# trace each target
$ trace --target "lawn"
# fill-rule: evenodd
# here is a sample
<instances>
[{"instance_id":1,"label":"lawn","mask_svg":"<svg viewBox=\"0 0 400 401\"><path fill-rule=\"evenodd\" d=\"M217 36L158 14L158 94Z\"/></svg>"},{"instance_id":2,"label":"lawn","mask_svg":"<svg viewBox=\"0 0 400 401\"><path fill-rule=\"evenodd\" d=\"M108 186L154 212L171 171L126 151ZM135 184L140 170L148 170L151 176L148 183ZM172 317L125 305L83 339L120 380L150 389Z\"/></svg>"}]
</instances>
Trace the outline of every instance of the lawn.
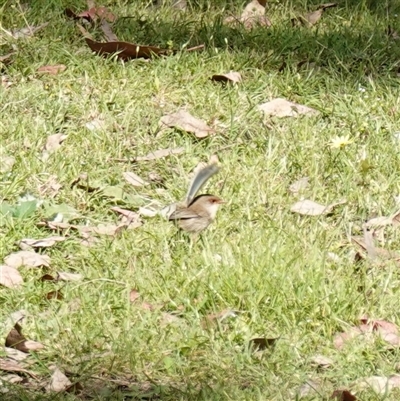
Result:
<instances>
[{"instance_id":1,"label":"lawn","mask_svg":"<svg viewBox=\"0 0 400 401\"><path fill-rule=\"evenodd\" d=\"M116 55L104 58L91 52L75 22L63 10L86 11L85 0L0 1L0 56L14 53L0 64L0 197L0 264L11 265L9 255L25 248L46 260L38 267L17 266L21 283L0 286L0 399L5 400L116 400L135 399L186 400L325 400L336 394L337 400L394 401L400 398L400 90L400 5L396 2L340 1L337 7L327 8L313 27L290 20L318 9L317 1L270 1L266 13L272 26L228 25L224 19L241 13L246 2L222 1L192 1L184 12L166 6L154 7L145 1L106 0L96 5L106 6L117 18L111 25L119 40L178 51L159 57L121 61ZM197 164L218 160L221 172L210 180L204 191L225 199L214 223L194 242L157 212L170 203L183 199ZM183 109L206 123L212 129L204 139L182 129L160 127L160 118ZM315 113L282 118L261 112L259 105L280 97L314 109ZM23 311L22 334L35 345L17 361L4 346L17 319L9 320L16 311ZM211 75L237 71L243 79L236 84L211 81ZM329 207L317 212L292 209L296 203L308 200ZM29 37L20 37L13 30L49 23ZM44 239L56 236L63 237L61 241L38 246L22 239ZM100 27L79 22L97 41L102 39ZM135 212L133 224L123 219L114 207ZM144 181L134 185L127 182L124 172L134 173ZM39 70L42 66L65 65L53 75ZM166 149L164 157L144 157ZM185 49L201 45L205 48L189 52ZM21 370L8 368L13 360Z\"/></svg>"}]
</instances>

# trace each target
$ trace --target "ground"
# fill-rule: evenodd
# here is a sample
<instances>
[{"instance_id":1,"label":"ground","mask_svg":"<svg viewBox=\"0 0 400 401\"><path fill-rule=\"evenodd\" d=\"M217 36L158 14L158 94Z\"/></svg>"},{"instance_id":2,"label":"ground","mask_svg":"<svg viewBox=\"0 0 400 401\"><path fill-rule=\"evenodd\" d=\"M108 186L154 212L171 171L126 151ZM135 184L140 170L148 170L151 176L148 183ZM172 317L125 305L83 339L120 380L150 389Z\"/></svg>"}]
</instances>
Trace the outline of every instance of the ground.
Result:
<instances>
[{"instance_id":1,"label":"ground","mask_svg":"<svg viewBox=\"0 0 400 401\"><path fill-rule=\"evenodd\" d=\"M9 205L17 205L23 193L44 201L32 214L1 218L1 261L17 250L20 239L66 235L67 240L36 251L51 257L50 268L18 268L24 282L19 288L0 287L0 323L17 310L27 311L22 324L23 335L45 346L31 356L29 368L43 385L28 376L3 396L14 400L53 399L55 395L42 390L49 381L55 364L73 382L81 383L80 393L61 393L56 399L74 400L91 396L96 400L149 399L176 400L295 400L307 381L317 388L307 399L327 399L335 389L349 389L362 400L398 400L399 390L375 392L369 385L357 385L358 380L372 376L389 377L399 372L400 347L389 347L381 338L360 336L342 347L335 346L335 334L359 325L362 315L399 325L400 273L398 260L377 261L350 239L363 234L363 222L378 216L392 216L400 207L400 151L399 40L386 29L399 30L399 8L384 2L370 9L367 2L344 2L325 11L315 27L292 26L290 19L316 9L318 2L271 2L266 14L273 26L248 29L223 25L223 19L240 13L244 4L220 1L208 6L200 2L179 13L169 7L151 8L144 2L103 1L118 18L112 28L121 40L179 50L171 56L125 62L92 54L73 20L66 18L64 9L86 10L85 1L52 1L44 2L5 2L1 7L0 55L15 51L10 64L3 67L0 93L2 157L15 157L14 166L1 174L1 198ZM192 171L199 162L206 162L216 154L222 170L205 189L226 201L213 224L195 244L161 216L142 216L142 226L98 237L98 242L85 247L77 230L53 231L37 224L67 208L76 218L68 223L91 226L116 223L119 217L110 207L155 209L184 198ZM160 130L160 117L183 108L207 123L216 133L203 139L177 129ZM318 115L279 118L262 114L257 105L279 97L317 109ZM345 200L328 214L305 216L290 210L302 198L326 205ZM400 251L400 229L389 225L375 239L375 245L391 251ZM12 39L5 31L50 22L30 38ZM236 85L213 83L210 76L232 70L242 74L242 82ZM131 158L174 147L184 152L155 160L128 162ZM40 281L45 273L55 276L59 271L82 275L79 281ZM54 152L42 152L49 134L68 135ZM124 180L123 172L133 172L150 183L136 188ZM55 75L38 73L39 66L64 64L67 68ZM301 177L308 177L309 186L296 194L288 188ZM323 368L314 362L316 354L330 358L329 367ZM260 350L250 344L255 337L271 340ZM59 288L64 298L46 300L46 294ZM204 51L179 51L185 43L189 47L205 44ZM85 25L87 30L100 40L99 29ZM75 183L83 172L88 178Z\"/></svg>"}]
</instances>

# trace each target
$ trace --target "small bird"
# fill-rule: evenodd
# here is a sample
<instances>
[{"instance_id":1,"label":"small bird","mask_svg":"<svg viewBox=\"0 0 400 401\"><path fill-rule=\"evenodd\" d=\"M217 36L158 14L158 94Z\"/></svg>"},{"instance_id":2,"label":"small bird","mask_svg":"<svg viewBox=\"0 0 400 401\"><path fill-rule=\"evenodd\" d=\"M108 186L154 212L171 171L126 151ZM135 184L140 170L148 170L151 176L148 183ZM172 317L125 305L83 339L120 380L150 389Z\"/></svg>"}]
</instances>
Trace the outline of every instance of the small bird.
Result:
<instances>
[{"instance_id":1,"label":"small bird","mask_svg":"<svg viewBox=\"0 0 400 401\"><path fill-rule=\"evenodd\" d=\"M182 230L196 235L208 227L212 223L216 216L219 206L225 202L220 198L214 195L206 194L195 196L204 184L215 174L219 171L218 165L212 164L205 167L196 174L189 188L185 202L175 205L175 210L169 215L168 219L175 222Z\"/></svg>"}]
</instances>

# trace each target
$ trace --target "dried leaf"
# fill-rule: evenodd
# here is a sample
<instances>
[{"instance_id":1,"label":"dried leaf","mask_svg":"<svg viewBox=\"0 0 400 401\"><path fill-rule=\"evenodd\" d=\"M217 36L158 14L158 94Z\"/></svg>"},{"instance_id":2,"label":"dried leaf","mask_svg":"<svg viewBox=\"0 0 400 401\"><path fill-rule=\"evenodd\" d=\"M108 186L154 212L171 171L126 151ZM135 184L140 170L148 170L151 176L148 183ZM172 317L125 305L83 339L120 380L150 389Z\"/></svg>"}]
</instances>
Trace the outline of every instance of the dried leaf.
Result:
<instances>
[{"instance_id":1,"label":"dried leaf","mask_svg":"<svg viewBox=\"0 0 400 401\"><path fill-rule=\"evenodd\" d=\"M51 247L55 245L57 243L66 240L66 237L57 236L53 236L51 237L40 239L31 239L27 238L20 240L19 245L22 250L28 249L31 248L38 248Z\"/></svg>"},{"instance_id":2,"label":"dried leaf","mask_svg":"<svg viewBox=\"0 0 400 401\"><path fill-rule=\"evenodd\" d=\"M37 70L37 72L42 73L46 73L52 75L56 75L66 70L66 66L62 64L58 64L60 65L48 65L40 67Z\"/></svg>"},{"instance_id":3,"label":"dried leaf","mask_svg":"<svg viewBox=\"0 0 400 401\"><path fill-rule=\"evenodd\" d=\"M143 156L139 156L135 158L135 161L149 161L158 159L166 157L172 155L179 154L184 152L184 148L180 148L164 149L160 149L148 154L149 155Z\"/></svg>"},{"instance_id":4,"label":"dried leaf","mask_svg":"<svg viewBox=\"0 0 400 401\"><path fill-rule=\"evenodd\" d=\"M392 226L396 227L400 225L400 210L398 210L390 216L384 216L373 218L369 220L365 223L365 227L368 228L379 228L384 227L390 225L394 225Z\"/></svg>"},{"instance_id":5,"label":"dried leaf","mask_svg":"<svg viewBox=\"0 0 400 401\"><path fill-rule=\"evenodd\" d=\"M98 19L104 20L108 20L110 22L114 22L116 19L115 15L105 7L91 7L89 10L78 13L75 13L72 9L68 8L65 10L65 14L70 18L77 20L81 19L85 19L90 22L95 21Z\"/></svg>"},{"instance_id":6,"label":"dried leaf","mask_svg":"<svg viewBox=\"0 0 400 401\"><path fill-rule=\"evenodd\" d=\"M319 9L315 11L307 14L304 17L307 23L308 26L312 26L316 24L320 19L323 13L324 9Z\"/></svg>"},{"instance_id":7,"label":"dried leaf","mask_svg":"<svg viewBox=\"0 0 400 401\"><path fill-rule=\"evenodd\" d=\"M45 298L48 300L56 299L58 300L62 300L64 297L60 290L53 290L55 291L50 291L50 292L46 294Z\"/></svg>"},{"instance_id":8,"label":"dried leaf","mask_svg":"<svg viewBox=\"0 0 400 401\"><path fill-rule=\"evenodd\" d=\"M115 212L120 214L125 217L131 222L140 220L140 215L137 213L127 209L125 209L118 207L111 207L111 210L115 211Z\"/></svg>"},{"instance_id":9,"label":"dried leaf","mask_svg":"<svg viewBox=\"0 0 400 401\"><path fill-rule=\"evenodd\" d=\"M143 207L139 207L139 209L138 211L140 216L151 217L156 217L154 216L158 215L158 210L151 209Z\"/></svg>"},{"instance_id":10,"label":"dried leaf","mask_svg":"<svg viewBox=\"0 0 400 401\"><path fill-rule=\"evenodd\" d=\"M338 350L342 349L344 345L355 338L365 334L372 333L373 329L371 325L362 325L355 327L351 327L350 329L345 332L339 333L336 334L333 341L335 348L340 349Z\"/></svg>"},{"instance_id":11,"label":"dried leaf","mask_svg":"<svg viewBox=\"0 0 400 401\"><path fill-rule=\"evenodd\" d=\"M7 357L10 359L17 361L21 361L25 360L28 356L27 353L25 353L14 348L6 347L4 349Z\"/></svg>"},{"instance_id":12,"label":"dried leaf","mask_svg":"<svg viewBox=\"0 0 400 401\"><path fill-rule=\"evenodd\" d=\"M302 215L315 216L327 214L331 213L334 208L339 205L346 203L346 201L342 201L338 202L325 206L309 200L303 200L294 204L291 208L291 212L297 213Z\"/></svg>"},{"instance_id":13,"label":"dried leaf","mask_svg":"<svg viewBox=\"0 0 400 401\"><path fill-rule=\"evenodd\" d=\"M394 251L387 250L382 248L375 247L375 250L377 254L380 258L390 260L394 260L400 262L400 254ZM352 235L351 240L364 250L367 250L367 244L363 241L365 241L363 237L361 238Z\"/></svg>"},{"instance_id":14,"label":"dried leaf","mask_svg":"<svg viewBox=\"0 0 400 401\"><path fill-rule=\"evenodd\" d=\"M48 152L53 152L59 148L64 140L66 139L68 135L67 135L59 133L58 134L54 134L49 136L44 147L44 150Z\"/></svg>"},{"instance_id":15,"label":"dried leaf","mask_svg":"<svg viewBox=\"0 0 400 401\"><path fill-rule=\"evenodd\" d=\"M132 302L132 303L136 301L140 296L139 292L136 290L134 289L130 291L129 298L130 302Z\"/></svg>"},{"instance_id":16,"label":"dried leaf","mask_svg":"<svg viewBox=\"0 0 400 401\"><path fill-rule=\"evenodd\" d=\"M99 224L98 226L94 227L90 227L90 232L100 235L103 235L114 236L118 234L122 231L127 228L127 224L121 224L117 225L113 224Z\"/></svg>"},{"instance_id":17,"label":"dried leaf","mask_svg":"<svg viewBox=\"0 0 400 401\"><path fill-rule=\"evenodd\" d=\"M311 362L316 365L323 368L327 368L333 365L333 360L329 358L322 355L315 355L315 356L311 358Z\"/></svg>"},{"instance_id":18,"label":"dried leaf","mask_svg":"<svg viewBox=\"0 0 400 401\"><path fill-rule=\"evenodd\" d=\"M350 391L346 390L335 390L332 394L330 398L333 399L335 399L337 401L357 401L357 399Z\"/></svg>"},{"instance_id":19,"label":"dried leaf","mask_svg":"<svg viewBox=\"0 0 400 401\"><path fill-rule=\"evenodd\" d=\"M20 252L13 253L5 257L4 261L7 265L12 267L17 268L21 266L32 267L39 267L43 266L48 267L50 266L50 262L51 260L49 256L45 255L41 255L37 253L30 251L18 251Z\"/></svg>"},{"instance_id":20,"label":"dried leaf","mask_svg":"<svg viewBox=\"0 0 400 401\"><path fill-rule=\"evenodd\" d=\"M171 52L167 49L163 49L153 46L146 46L125 42L97 42L90 39L86 37L85 40L91 50L101 55L105 55L116 54L119 59L126 60L139 58L143 58L147 59L156 56L165 55Z\"/></svg>"},{"instance_id":21,"label":"dried leaf","mask_svg":"<svg viewBox=\"0 0 400 401\"><path fill-rule=\"evenodd\" d=\"M19 372L28 374L28 375L37 380L39 378L35 375L30 371L24 368L21 364L16 361L11 360L2 358L0 358L0 370L11 372Z\"/></svg>"},{"instance_id":22,"label":"dried leaf","mask_svg":"<svg viewBox=\"0 0 400 401\"><path fill-rule=\"evenodd\" d=\"M147 183L137 175L135 173L131 172L123 172L123 176L128 183L136 187L140 187L146 185Z\"/></svg>"},{"instance_id":23,"label":"dried leaf","mask_svg":"<svg viewBox=\"0 0 400 401\"><path fill-rule=\"evenodd\" d=\"M11 53L0 56L0 63L3 63L3 65L7 65L11 63L11 59L12 57L15 53L16 52L11 52Z\"/></svg>"},{"instance_id":24,"label":"dried leaf","mask_svg":"<svg viewBox=\"0 0 400 401\"><path fill-rule=\"evenodd\" d=\"M83 276L81 274L77 273L59 272L57 274L57 278L58 280L67 281L78 281L82 280Z\"/></svg>"},{"instance_id":25,"label":"dried leaf","mask_svg":"<svg viewBox=\"0 0 400 401\"><path fill-rule=\"evenodd\" d=\"M311 395L315 396L315 395L320 393L321 386L321 382L318 380L308 380L298 389L297 393L299 398L303 398L307 397Z\"/></svg>"},{"instance_id":26,"label":"dried leaf","mask_svg":"<svg viewBox=\"0 0 400 401\"><path fill-rule=\"evenodd\" d=\"M227 319L228 318L236 318L238 314L234 311L230 309L226 309L219 312L210 314L205 317L202 322L202 325L204 329L209 328L214 326L218 323L216 322L221 322Z\"/></svg>"},{"instance_id":27,"label":"dried leaf","mask_svg":"<svg viewBox=\"0 0 400 401\"><path fill-rule=\"evenodd\" d=\"M53 373L49 384L46 388L47 393L48 392L60 392L65 391L70 387L72 386L72 382L59 370L61 369L56 368Z\"/></svg>"},{"instance_id":28,"label":"dried leaf","mask_svg":"<svg viewBox=\"0 0 400 401\"><path fill-rule=\"evenodd\" d=\"M372 260L376 259L377 255L377 252L375 246L373 237L372 232L363 227L364 241L366 248L368 256L371 260Z\"/></svg>"},{"instance_id":29,"label":"dried leaf","mask_svg":"<svg viewBox=\"0 0 400 401\"><path fill-rule=\"evenodd\" d=\"M381 376L372 376L363 378L357 380L353 385L355 387L359 390L367 389L371 389L377 394L386 394L393 389L393 382L390 381L389 378Z\"/></svg>"},{"instance_id":30,"label":"dried leaf","mask_svg":"<svg viewBox=\"0 0 400 401\"><path fill-rule=\"evenodd\" d=\"M57 180L57 176L53 175L51 175L47 180L47 181L42 184L41 183L38 187L38 191L42 197L47 197L54 198L58 193L62 187L62 186Z\"/></svg>"},{"instance_id":31,"label":"dried leaf","mask_svg":"<svg viewBox=\"0 0 400 401\"><path fill-rule=\"evenodd\" d=\"M258 106L258 109L263 112L267 115L275 116L280 118L285 117L296 117L299 115L304 114L314 116L312 115L317 115L320 113L318 111L309 107L288 101L288 100L282 98L278 98L270 101L271 102L264 103Z\"/></svg>"},{"instance_id":32,"label":"dried leaf","mask_svg":"<svg viewBox=\"0 0 400 401\"><path fill-rule=\"evenodd\" d=\"M271 23L265 15L265 7L257 0L253 0L246 6L241 15L239 21L244 24L245 29L251 29L257 26L265 26L270 27Z\"/></svg>"},{"instance_id":33,"label":"dried leaf","mask_svg":"<svg viewBox=\"0 0 400 401\"><path fill-rule=\"evenodd\" d=\"M160 127L167 127L176 128L180 130L185 131L189 133L193 133L197 138L204 138L210 135L215 133L215 131L207 125L204 121L192 116L191 114L184 110L179 110L178 112L163 116L160 120Z\"/></svg>"},{"instance_id":34,"label":"dried leaf","mask_svg":"<svg viewBox=\"0 0 400 401\"><path fill-rule=\"evenodd\" d=\"M301 192L309 187L309 177L303 177L293 183L289 186L289 192L294 195L298 195Z\"/></svg>"},{"instance_id":35,"label":"dried leaf","mask_svg":"<svg viewBox=\"0 0 400 401\"><path fill-rule=\"evenodd\" d=\"M17 29L14 30L10 32L6 31L9 34L15 39L26 38L33 36L34 34L48 25L48 22L45 23L38 26L29 26L25 28Z\"/></svg>"},{"instance_id":36,"label":"dried leaf","mask_svg":"<svg viewBox=\"0 0 400 401\"><path fill-rule=\"evenodd\" d=\"M19 288L23 282L23 279L19 272L15 268L5 265L0 265L0 285L2 285L9 288Z\"/></svg>"},{"instance_id":37,"label":"dried leaf","mask_svg":"<svg viewBox=\"0 0 400 401\"><path fill-rule=\"evenodd\" d=\"M117 42L119 41L118 37L114 34L111 28L111 27L107 21L103 19L101 23L101 28L108 42Z\"/></svg>"},{"instance_id":38,"label":"dried leaf","mask_svg":"<svg viewBox=\"0 0 400 401\"><path fill-rule=\"evenodd\" d=\"M230 71L229 73L223 74L216 74L212 76L211 80L218 82L228 83L240 83L242 80L241 74L238 72Z\"/></svg>"},{"instance_id":39,"label":"dried leaf","mask_svg":"<svg viewBox=\"0 0 400 401\"><path fill-rule=\"evenodd\" d=\"M15 159L13 156L9 156L1 154L0 155L0 173L6 173L12 170L13 167L15 163Z\"/></svg>"}]
</instances>

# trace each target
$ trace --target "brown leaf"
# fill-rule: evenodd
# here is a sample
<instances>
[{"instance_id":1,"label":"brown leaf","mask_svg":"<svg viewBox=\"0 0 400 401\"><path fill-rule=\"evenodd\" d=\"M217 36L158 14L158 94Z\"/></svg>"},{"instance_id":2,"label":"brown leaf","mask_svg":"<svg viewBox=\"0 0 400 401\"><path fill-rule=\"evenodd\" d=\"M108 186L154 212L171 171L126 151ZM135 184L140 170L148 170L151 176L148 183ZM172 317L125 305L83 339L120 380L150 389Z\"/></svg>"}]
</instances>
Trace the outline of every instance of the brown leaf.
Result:
<instances>
[{"instance_id":1,"label":"brown leaf","mask_svg":"<svg viewBox=\"0 0 400 401\"><path fill-rule=\"evenodd\" d=\"M180 147L181 148L164 149L160 149L148 154L149 155L143 156L139 156L134 159L136 161L149 161L158 159L166 157L172 155L179 154L184 152L184 148Z\"/></svg>"},{"instance_id":2,"label":"brown leaf","mask_svg":"<svg viewBox=\"0 0 400 401\"><path fill-rule=\"evenodd\" d=\"M57 243L66 240L66 237L57 236L53 236L51 237L40 239L31 239L27 238L20 240L18 244L19 244L20 248L24 250L26 249L33 248L40 248L51 247L53 246Z\"/></svg>"},{"instance_id":3,"label":"brown leaf","mask_svg":"<svg viewBox=\"0 0 400 401\"><path fill-rule=\"evenodd\" d=\"M19 288L23 282L23 279L19 272L14 268L10 266L4 265L0 265L0 285L2 285L9 288Z\"/></svg>"},{"instance_id":4,"label":"brown leaf","mask_svg":"<svg viewBox=\"0 0 400 401\"><path fill-rule=\"evenodd\" d=\"M210 135L215 133L215 131L207 125L204 121L192 116L191 114L184 110L178 110L180 111L167 115L163 116L160 120L160 127L167 127L176 128L180 130L185 131L189 133L193 133L197 138L204 138Z\"/></svg>"},{"instance_id":5,"label":"brown leaf","mask_svg":"<svg viewBox=\"0 0 400 401\"><path fill-rule=\"evenodd\" d=\"M129 298L130 302L132 302L132 303L136 301L140 296L139 292L137 290L133 289L130 291Z\"/></svg>"},{"instance_id":6,"label":"brown leaf","mask_svg":"<svg viewBox=\"0 0 400 401\"><path fill-rule=\"evenodd\" d=\"M38 380L38 377L30 371L24 368L21 364L16 361L11 360L2 358L0 358L0 370L11 372L19 372L28 374L28 375L37 380Z\"/></svg>"},{"instance_id":7,"label":"brown leaf","mask_svg":"<svg viewBox=\"0 0 400 401\"><path fill-rule=\"evenodd\" d=\"M307 14L304 17L308 24L306 25L311 26L312 26L316 24L320 19L323 13L324 9L319 9L315 11Z\"/></svg>"},{"instance_id":8,"label":"brown leaf","mask_svg":"<svg viewBox=\"0 0 400 401\"><path fill-rule=\"evenodd\" d=\"M103 19L101 23L101 28L108 42L117 42L119 41L118 37L114 34L111 28L111 27L107 21Z\"/></svg>"},{"instance_id":9,"label":"brown leaf","mask_svg":"<svg viewBox=\"0 0 400 401\"><path fill-rule=\"evenodd\" d=\"M137 213L130 210L125 209L118 207L113 207L110 209L122 215L125 219L123 222L128 228L135 228L140 227L143 223L141 219L140 218L140 214Z\"/></svg>"},{"instance_id":10,"label":"brown leaf","mask_svg":"<svg viewBox=\"0 0 400 401\"><path fill-rule=\"evenodd\" d=\"M106 7L93 7L88 10L78 13L74 12L72 9L68 8L65 10L65 14L70 18L77 20L81 19L85 19L90 22L95 21L98 19L104 20L108 20L110 22L114 22L116 18Z\"/></svg>"},{"instance_id":11,"label":"brown leaf","mask_svg":"<svg viewBox=\"0 0 400 401\"><path fill-rule=\"evenodd\" d=\"M322 384L320 380L316 379L314 380L307 380L298 390L298 397L300 398L304 398L312 395L313 396L320 393L321 388Z\"/></svg>"},{"instance_id":12,"label":"brown leaf","mask_svg":"<svg viewBox=\"0 0 400 401\"><path fill-rule=\"evenodd\" d=\"M380 258L390 260L394 260L398 262L400 262L400 254L394 251L387 250L382 248L375 247L375 250L377 254ZM364 238L357 237L352 235L351 240L364 250L367 250L367 244L363 241L365 241Z\"/></svg>"},{"instance_id":13,"label":"brown leaf","mask_svg":"<svg viewBox=\"0 0 400 401\"><path fill-rule=\"evenodd\" d=\"M372 333L373 329L371 325L360 325L360 326L348 328L350 329L345 332L339 333L338 332L335 336L333 341L335 348L340 349L338 350L342 349L344 345L353 339L360 336L365 334Z\"/></svg>"},{"instance_id":14,"label":"brown leaf","mask_svg":"<svg viewBox=\"0 0 400 401\"><path fill-rule=\"evenodd\" d=\"M228 83L240 83L242 80L241 74L238 72L230 71L230 72L223 74L216 74L212 76L211 80L218 82Z\"/></svg>"},{"instance_id":15,"label":"brown leaf","mask_svg":"<svg viewBox=\"0 0 400 401\"><path fill-rule=\"evenodd\" d=\"M315 356L311 358L311 362L316 365L317 365L322 368L327 368L333 365L333 360L325 356L321 355L315 355Z\"/></svg>"},{"instance_id":16,"label":"brown leaf","mask_svg":"<svg viewBox=\"0 0 400 401\"><path fill-rule=\"evenodd\" d=\"M331 2L332 3L324 3L318 6L319 9L323 9L324 10L328 8L336 7L339 4L335 3Z\"/></svg>"},{"instance_id":17,"label":"brown leaf","mask_svg":"<svg viewBox=\"0 0 400 401\"><path fill-rule=\"evenodd\" d=\"M52 75L57 75L57 74L66 70L66 66L62 64L58 64L60 65L48 65L40 67L37 70L37 72L42 73L46 73Z\"/></svg>"},{"instance_id":18,"label":"brown leaf","mask_svg":"<svg viewBox=\"0 0 400 401\"><path fill-rule=\"evenodd\" d=\"M263 338L254 338L249 341L249 345L256 351L261 351L271 347L275 344L278 339L279 338L267 338L261 337Z\"/></svg>"},{"instance_id":19,"label":"brown leaf","mask_svg":"<svg viewBox=\"0 0 400 401\"><path fill-rule=\"evenodd\" d=\"M66 139L68 135L57 133L59 134L55 134L48 136L46 143L44 147L44 150L48 152L52 152L56 150L61 146L62 142Z\"/></svg>"},{"instance_id":20,"label":"brown leaf","mask_svg":"<svg viewBox=\"0 0 400 401\"><path fill-rule=\"evenodd\" d=\"M117 57L124 60L134 59L139 58L143 58L147 59L155 56L164 55L168 54L170 51L166 49L162 49L154 46L146 46L125 42L97 42L85 37L86 42L91 49L93 51L101 55L117 54Z\"/></svg>"},{"instance_id":21,"label":"brown leaf","mask_svg":"<svg viewBox=\"0 0 400 401\"><path fill-rule=\"evenodd\" d=\"M289 186L289 192L294 195L298 195L301 192L309 187L309 177L303 177L293 183Z\"/></svg>"},{"instance_id":22,"label":"brown leaf","mask_svg":"<svg viewBox=\"0 0 400 401\"><path fill-rule=\"evenodd\" d=\"M364 241L365 244L368 257L372 260L376 259L377 255L377 252L375 246L372 232L366 229L366 227L363 227Z\"/></svg>"},{"instance_id":23,"label":"brown leaf","mask_svg":"<svg viewBox=\"0 0 400 401\"><path fill-rule=\"evenodd\" d=\"M34 34L48 25L48 21L38 26L29 26L25 28L18 29L14 29L12 32L5 31L9 34L15 39L26 38L33 36Z\"/></svg>"},{"instance_id":24,"label":"brown leaf","mask_svg":"<svg viewBox=\"0 0 400 401\"><path fill-rule=\"evenodd\" d=\"M7 65L11 63L12 59L11 60L12 56L16 53L15 52L11 52L11 53L3 55L4 56L0 56L0 63L3 63L3 65Z\"/></svg>"},{"instance_id":25,"label":"brown leaf","mask_svg":"<svg viewBox=\"0 0 400 401\"><path fill-rule=\"evenodd\" d=\"M28 340L26 338L22 333L22 327L17 322L14 327L7 336L5 342L6 347L15 348L22 352L28 353L30 351L37 351L43 349L44 347L42 344L34 341Z\"/></svg>"},{"instance_id":26,"label":"brown leaf","mask_svg":"<svg viewBox=\"0 0 400 401\"><path fill-rule=\"evenodd\" d=\"M4 350L6 354L7 358L8 358L15 361L21 361L25 360L28 356L27 353L22 352L14 348L6 347L4 347Z\"/></svg>"},{"instance_id":27,"label":"brown leaf","mask_svg":"<svg viewBox=\"0 0 400 401\"><path fill-rule=\"evenodd\" d=\"M51 260L49 256L45 255L41 255L37 253L30 251L18 251L20 252L13 253L5 257L4 261L7 265L12 267L17 268L21 266L32 267L39 267L43 266L48 267L50 266L50 262Z\"/></svg>"},{"instance_id":28,"label":"brown leaf","mask_svg":"<svg viewBox=\"0 0 400 401\"><path fill-rule=\"evenodd\" d=\"M296 117L303 114L314 116L320 113L316 110L306 106L291 102L285 99L281 98L277 98L266 103L259 105L258 109L263 112L267 115L275 116L280 118L285 117Z\"/></svg>"},{"instance_id":29,"label":"brown leaf","mask_svg":"<svg viewBox=\"0 0 400 401\"><path fill-rule=\"evenodd\" d=\"M46 197L54 198L58 193L62 186L57 180L57 176L53 175L51 175L46 181L38 186L38 190L41 196Z\"/></svg>"},{"instance_id":30,"label":"brown leaf","mask_svg":"<svg viewBox=\"0 0 400 401\"><path fill-rule=\"evenodd\" d=\"M303 200L294 204L291 208L291 212L301 214L301 215L316 216L323 215L331 213L334 208L339 205L346 203L346 201L342 201L330 204L326 206L309 200Z\"/></svg>"},{"instance_id":31,"label":"brown leaf","mask_svg":"<svg viewBox=\"0 0 400 401\"><path fill-rule=\"evenodd\" d=\"M381 395L389 393L393 388L399 388L398 385L396 376L391 378L380 376L371 376L356 380L352 385L359 390L368 389L372 389L375 393Z\"/></svg>"},{"instance_id":32,"label":"brown leaf","mask_svg":"<svg viewBox=\"0 0 400 401\"><path fill-rule=\"evenodd\" d=\"M228 318L236 318L237 316L236 312L230 309L225 309L225 310L207 315L203 320L201 324L202 324L203 328L209 328L214 326L218 323L216 322L221 322L227 319Z\"/></svg>"},{"instance_id":33,"label":"brown leaf","mask_svg":"<svg viewBox=\"0 0 400 401\"><path fill-rule=\"evenodd\" d=\"M139 187L143 186L147 184L144 180L134 173L132 172L122 172L123 176L128 183L135 187Z\"/></svg>"},{"instance_id":34,"label":"brown leaf","mask_svg":"<svg viewBox=\"0 0 400 401\"><path fill-rule=\"evenodd\" d=\"M83 276L81 274L77 273L59 272L58 272L57 276L57 280L68 281L78 281L82 280Z\"/></svg>"},{"instance_id":35,"label":"brown leaf","mask_svg":"<svg viewBox=\"0 0 400 401\"><path fill-rule=\"evenodd\" d=\"M53 373L51 377L50 383L46 387L46 391L49 392L60 392L65 391L70 387L72 386L72 382L61 372L59 368L56 368Z\"/></svg>"},{"instance_id":36,"label":"brown leaf","mask_svg":"<svg viewBox=\"0 0 400 401\"><path fill-rule=\"evenodd\" d=\"M265 15L265 7L257 0L253 0L246 6L242 13L240 17L240 22L243 23L246 29L251 29L257 26L265 26L270 27L271 23Z\"/></svg>"},{"instance_id":37,"label":"brown leaf","mask_svg":"<svg viewBox=\"0 0 400 401\"><path fill-rule=\"evenodd\" d=\"M369 220L364 225L368 228L379 228L384 227L390 225L396 227L400 225L400 210L396 211L396 212L389 216L384 216L373 218Z\"/></svg>"},{"instance_id":38,"label":"brown leaf","mask_svg":"<svg viewBox=\"0 0 400 401\"><path fill-rule=\"evenodd\" d=\"M335 399L337 401L357 401L357 399L350 391L346 390L335 390L332 394L330 398L333 399Z\"/></svg>"}]
</instances>

